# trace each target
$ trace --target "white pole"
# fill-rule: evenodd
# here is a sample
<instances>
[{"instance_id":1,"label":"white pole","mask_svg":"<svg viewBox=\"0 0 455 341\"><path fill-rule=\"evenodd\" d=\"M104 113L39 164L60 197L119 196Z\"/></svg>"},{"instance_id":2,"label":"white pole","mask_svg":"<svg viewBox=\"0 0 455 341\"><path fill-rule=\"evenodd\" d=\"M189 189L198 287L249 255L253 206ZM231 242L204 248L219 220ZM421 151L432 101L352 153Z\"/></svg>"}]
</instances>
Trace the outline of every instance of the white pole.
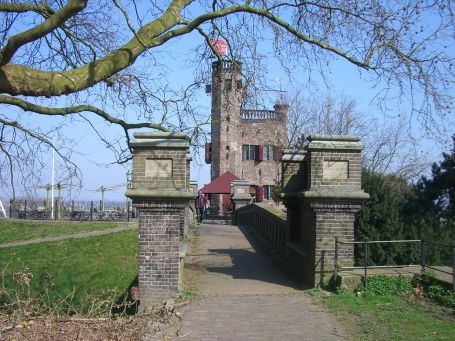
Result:
<instances>
[{"instance_id":1,"label":"white pole","mask_svg":"<svg viewBox=\"0 0 455 341\"><path fill-rule=\"evenodd\" d=\"M7 218L7 216L3 205L1 199L0 202L0 208L5 218Z\"/></svg>"},{"instance_id":2,"label":"white pole","mask_svg":"<svg viewBox=\"0 0 455 341\"><path fill-rule=\"evenodd\" d=\"M51 180L51 219L54 219L54 179L55 173L54 175L55 159L55 158L54 139L53 137L52 142L52 161Z\"/></svg>"}]
</instances>

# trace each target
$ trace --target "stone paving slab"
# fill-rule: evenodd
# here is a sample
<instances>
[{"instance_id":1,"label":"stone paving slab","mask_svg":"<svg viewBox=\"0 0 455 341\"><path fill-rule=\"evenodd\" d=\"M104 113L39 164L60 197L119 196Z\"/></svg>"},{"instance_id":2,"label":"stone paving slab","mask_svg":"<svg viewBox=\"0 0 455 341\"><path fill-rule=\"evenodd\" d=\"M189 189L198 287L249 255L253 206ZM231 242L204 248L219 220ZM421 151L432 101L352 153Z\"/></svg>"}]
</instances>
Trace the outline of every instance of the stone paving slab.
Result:
<instances>
[{"instance_id":1,"label":"stone paving slab","mask_svg":"<svg viewBox=\"0 0 455 341\"><path fill-rule=\"evenodd\" d=\"M335 320L322 308L313 303L311 298L304 294L299 295L257 295L234 297L221 297L206 299L192 303L185 309L183 322L177 337L172 340L291 340L347 340L345 333Z\"/></svg>"},{"instance_id":2,"label":"stone paving slab","mask_svg":"<svg viewBox=\"0 0 455 341\"><path fill-rule=\"evenodd\" d=\"M191 289L199 293L200 299L192 302L183 308L181 325L170 334L151 339L159 340L212 341L229 341L278 340L282 341L307 340L348 340L347 334L330 314L308 294L301 290L297 284L287 277L254 241L249 231L230 225L217 225L201 224L198 228L190 248L185 271L191 273L193 281Z\"/></svg>"},{"instance_id":3,"label":"stone paving slab","mask_svg":"<svg viewBox=\"0 0 455 341\"><path fill-rule=\"evenodd\" d=\"M200 225L196 242L192 243L189 255L185 260L186 267L196 270L195 290L202 296L269 294L295 293L300 285L288 278L274 261L266 255L264 251L255 244L256 250L252 244L254 235L245 229L241 231L237 226L227 225Z\"/></svg>"}]
</instances>

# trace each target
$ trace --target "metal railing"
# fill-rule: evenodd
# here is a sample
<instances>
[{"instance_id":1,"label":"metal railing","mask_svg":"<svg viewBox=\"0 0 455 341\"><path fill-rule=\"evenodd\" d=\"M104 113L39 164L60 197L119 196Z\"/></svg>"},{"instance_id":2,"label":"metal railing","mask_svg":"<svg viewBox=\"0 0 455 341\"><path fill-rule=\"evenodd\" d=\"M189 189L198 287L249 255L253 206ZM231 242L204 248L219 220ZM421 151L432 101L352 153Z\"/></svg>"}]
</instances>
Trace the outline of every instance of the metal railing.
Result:
<instances>
[{"instance_id":1,"label":"metal railing","mask_svg":"<svg viewBox=\"0 0 455 341\"><path fill-rule=\"evenodd\" d=\"M388 240L370 241L366 237L364 241L342 241L337 237L335 237L334 273L334 280L337 281L338 272L341 270L347 270L364 269L364 282L366 286L368 282L368 270L371 269L390 268L413 267L421 267L421 273L425 273L425 269L432 269L432 270L447 274L452 276L452 289L455 290L455 241L452 242L452 245L428 240L424 238L417 240ZM420 243L420 264L394 265L372 265L368 266L368 262L369 244L391 244L393 243ZM436 245L444 247L452 247L452 273L427 264L427 245ZM338 256L339 244L349 244L351 245L362 244L364 248L363 266L342 267L339 264Z\"/></svg>"},{"instance_id":2,"label":"metal railing","mask_svg":"<svg viewBox=\"0 0 455 341\"><path fill-rule=\"evenodd\" d=\"M241 111L241 119L244 120L265 120L274 119L276 116L276 112L273 110L252 110L246 109Z\"/></svg>"},{"instance_id":3,"label":"metal railing","mask_svg":"<svg viewBox=\"0 0 455 341\"><path fill-rule=\"evenodd\" d=\"M130 202L116 202L108 201L98 207L94 201L84 201L67 203L62 201L60 203L56 200L54 207L54 216L52 219L51 211L52 207L45 207L46 204L41 201L31 200L24 200L16 201L10 200L9 205L6 209L9 218L19 219L40 220L62 220L85 221L128 221L135 216L135 211L131 207ZM104 211L102 208L104 205Z\"/></svg>"},{"instance_id":4,"label":"metal railing","mask_svg":"<svg viewBox=\"0 0 455 341\"><path fill-rule=\"evenodd\" d=\"M235 212L236 215L237 225L248 225L254 227L255 230L261 234L278 250L283 254L286 243L286 232L287 224L286 220L280 217L266 209L266 205L259 203L255 203L242 207Z\"/></svg>"}]
</instances>

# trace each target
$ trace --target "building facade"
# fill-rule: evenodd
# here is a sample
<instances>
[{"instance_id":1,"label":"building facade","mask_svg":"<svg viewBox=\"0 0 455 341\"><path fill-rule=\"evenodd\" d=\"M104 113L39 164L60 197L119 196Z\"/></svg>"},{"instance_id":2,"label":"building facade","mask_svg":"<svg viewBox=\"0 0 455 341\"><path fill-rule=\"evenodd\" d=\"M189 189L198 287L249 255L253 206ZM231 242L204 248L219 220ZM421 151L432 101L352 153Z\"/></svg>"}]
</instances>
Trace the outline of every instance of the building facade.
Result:
<instances>
[{"instance_id":1,"label":"building facade","mask_svg":"<svg viewBox=\"0 0 455 341\"><path fill-rule=\"evenodd\" d=\"M273 200L273 189L280 176L281 167L280 165L281 151L287 144L287 122L288 106L284 104L276 104L273 110L252 110L243 108L245 89L243 84L241 64L229 61L221 61L212 63L212 84L210 90L212 97L211 122L211 141L206 146L206 162L211 164L211 180L215 179L227 171L231 172L242 179L248 180L252 186L251 193L256 196L257 200Z\"/></svg>"}]
</instances>

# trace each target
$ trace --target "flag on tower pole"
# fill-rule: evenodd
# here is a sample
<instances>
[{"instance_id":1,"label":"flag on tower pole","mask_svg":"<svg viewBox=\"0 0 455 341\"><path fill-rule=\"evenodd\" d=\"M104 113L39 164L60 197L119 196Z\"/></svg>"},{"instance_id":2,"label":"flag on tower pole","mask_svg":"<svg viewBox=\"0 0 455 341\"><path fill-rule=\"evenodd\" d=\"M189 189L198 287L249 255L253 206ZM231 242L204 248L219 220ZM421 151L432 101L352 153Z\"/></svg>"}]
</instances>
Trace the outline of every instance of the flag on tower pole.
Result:
<instances>
[{"instance_id":1,"label":"flag on tower pole","mask_svg":"<svg viewBox=\"0 0 455 341\"><path fill-rule=\"evenodd\" d=\"M227 55L227 41L222 39L212 39L211 38L210 43L213 48L218 54L223 56Z\"/></svg>"}]
</instances>

